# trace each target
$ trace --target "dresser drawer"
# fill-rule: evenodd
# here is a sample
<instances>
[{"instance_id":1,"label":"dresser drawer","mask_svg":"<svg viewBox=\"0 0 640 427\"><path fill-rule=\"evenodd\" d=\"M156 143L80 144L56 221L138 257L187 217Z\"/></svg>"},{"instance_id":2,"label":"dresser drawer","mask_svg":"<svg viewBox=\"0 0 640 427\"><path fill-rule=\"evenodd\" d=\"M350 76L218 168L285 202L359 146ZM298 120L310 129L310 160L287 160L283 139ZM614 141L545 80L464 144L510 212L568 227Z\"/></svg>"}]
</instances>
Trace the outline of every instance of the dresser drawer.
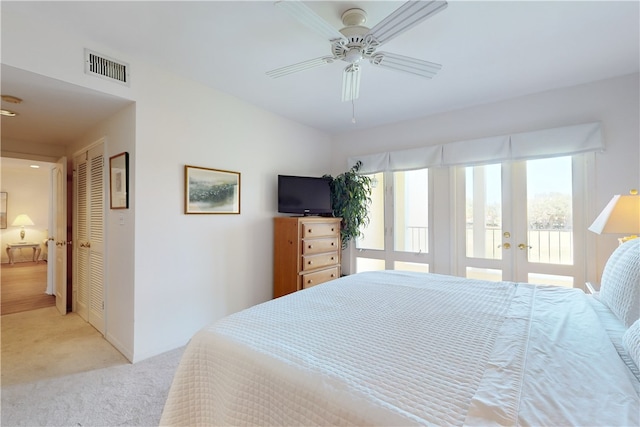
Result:
<instances>
[{"instance_id":1,"label":"dresser drawer","mask_svg":"<svg viewBox=\"0 0 640 427\"><path fill-rule=\"evenodd\" d=\"M324 270L312 273L304 274L302 277L302 287L303 289L307 288L338 278L339 272L338 273L339 267L335 267Z\"/></svg>"},{"instance_id":2,"label":"dresser drawer","mask_svg":"<svg viewBox=\"0 0 640 427\"><path fill-rule=\"evenodd\" d=\"M315 254L319 253L336 251L338 249L339 239L336 237L332 238L310 239L303 240L302 253L306 255L309 254Z\"/></svg>"},{"instance_id":3,"label":"dresser drawer","mask_svg":"<svg viewBox=\"0 0 640 427\"><path fill-rule=\"evenodd\" d=\"M329 266L336 265L339 263L339 259L338 252L333 252L316 255L304 255L302 258L302 270L307 271Z\"/></svg>"},{"instance_id":4,"label":"dresser drawer","mask_svg":"<svg viewBox=\"0 0 640 427\"><path fill-rule=\"evenodd\" d=\"M311 222L309 223L302 223L302 237L303 239L307 238L322 237L338 236L340 231L339 228L339 223L333 222L334 223L328 222L327 223L321 222Z\"/></svg>"}]
</instances>

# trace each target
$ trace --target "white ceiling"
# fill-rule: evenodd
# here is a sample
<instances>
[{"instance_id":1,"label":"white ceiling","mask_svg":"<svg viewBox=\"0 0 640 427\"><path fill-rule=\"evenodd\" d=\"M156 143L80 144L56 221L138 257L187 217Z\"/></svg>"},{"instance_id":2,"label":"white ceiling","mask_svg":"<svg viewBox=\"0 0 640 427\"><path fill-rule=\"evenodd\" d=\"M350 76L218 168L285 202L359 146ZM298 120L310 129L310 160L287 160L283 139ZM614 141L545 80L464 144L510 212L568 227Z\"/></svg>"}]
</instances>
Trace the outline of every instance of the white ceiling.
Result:
<instances>
[{"instance_id":1,"label":"white ceiling","mask_svg":"<svg viewBox=\"0 0 640 427\"><path fill-rule=\"evenodd\" d=\"M127 57L150 63L233 95L281 115L331 134L370 127L567 86L638 72L640 61L640 11L638 1L453 1L446 9L378 49L443 64L443 69L431 80L363 64L360 97L355 103L356 124L351 123L352 104L340 102L343 61L276 79L264 75L267 70L331 54L329 42L268 1L126 2L2 2L2 20L16 11L28 12L36 25L39 20L54 21L60 26L77 32L96 45L105 45ZM68 135L57 131L80 132L75 126L93 119L77 120L79 114L93 115L95 119L124 105L125 101L2 66L2 92L24 98L22 120L30 129L9 125L8 119L2 118L3 137L61 143ZM403 3L393 1L325 1L305 3L336 28L341 28L340 16L347 8L358 7L368 12L370 28ZM35 126L29 122L30 106L49 98L59 106L62 95L65 105L58 117L37 116L45 125ZM135 85L138 77L134 65L131 69L131 85Z\"/></svg>"}]
</instances>

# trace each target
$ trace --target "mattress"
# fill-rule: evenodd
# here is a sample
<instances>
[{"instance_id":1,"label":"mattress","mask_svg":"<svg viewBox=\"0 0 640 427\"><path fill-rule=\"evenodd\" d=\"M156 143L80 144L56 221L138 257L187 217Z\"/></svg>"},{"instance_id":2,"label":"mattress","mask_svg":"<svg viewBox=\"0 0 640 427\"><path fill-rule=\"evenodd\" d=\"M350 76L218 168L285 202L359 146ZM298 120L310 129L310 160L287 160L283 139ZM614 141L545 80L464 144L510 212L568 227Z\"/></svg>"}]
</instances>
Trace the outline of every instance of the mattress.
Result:
<instances>
[{"instance_id":1,"label":"mattress","mask_svg":"<svg viewBox=\"0 0 640 427\"><path fill-rule=\"evenodd\" d=\"M542 425L640 425L640 398L637 391L638 380L618 353L589 298L581 290L503 282L496 283L432 274L387 271L355 274L258 305L228 317L198 332L188 345L175 376L161 420L161 425Z\"/></svg>"}]
</instances>

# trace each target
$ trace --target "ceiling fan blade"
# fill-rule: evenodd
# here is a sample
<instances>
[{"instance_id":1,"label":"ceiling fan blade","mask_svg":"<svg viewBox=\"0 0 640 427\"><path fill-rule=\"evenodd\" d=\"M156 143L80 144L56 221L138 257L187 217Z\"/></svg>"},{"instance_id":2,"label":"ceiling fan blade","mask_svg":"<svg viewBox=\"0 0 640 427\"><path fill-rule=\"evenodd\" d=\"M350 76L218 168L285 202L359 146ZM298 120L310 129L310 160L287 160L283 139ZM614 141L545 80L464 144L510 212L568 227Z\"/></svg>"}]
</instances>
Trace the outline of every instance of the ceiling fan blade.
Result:
<instances>
[{"instance_id":1,"label":"ceiling fan blade","mask_svg":"<svg viewBox=\"0 0 640 427\"><path fill-rule=\"evenodd\" d=\"M278 1L274 4L291 15L300 22L318 33L327 39L331 41L338 39L344 39L344 37L337 29L333 27L304 4L299 1L291 0L286 1Z\"/></svg>"},{"instance_id":2,"label":"ceiling fan blade","mask_svg":"<svg viewBox=\"0 0 640 427\"><path fill-rule=\"evenodd\" d=\"M334 62L334 57L321 57L286 66L266 72L267 75L273 78L278 78L290 74L314 68L318 67Z\"/></svg>"},{"instance_id":3,"label":"ceiling fan blade","mask_svg":"<svg viewBox=\"0 0 640 427\"><path fill-rule=\"evenodd\" d=\"M342 98L343 102L355 100L359 97L360 75L360 67L356 64L352 64L345 68L343 75Z\"/></svg>"},{"instance_id":4,"label":"ceiling fan blade","mask_svg":"<svg viewBox=\"0 0 640 427\"><path fill-rule=\"evenodd\" d=\"M424 20L445 9L449 4L445 1L408 1L379 23L370 30L365 37L370 45L374 47L379 46L406 31Z\"/></svg>"},{"instance_id":5,"label":"ceiling fan blade","mask_svg":"<svg viewBox=\"0 0 640 427\"><path fill-rule=\"evenodd\" d=\"M413 74L430 79L435 76L442 67L442 65L435 63L401 55L385 52L379 52L370 58L371 64L389 69Z\"/></svg>"}]
</instances>

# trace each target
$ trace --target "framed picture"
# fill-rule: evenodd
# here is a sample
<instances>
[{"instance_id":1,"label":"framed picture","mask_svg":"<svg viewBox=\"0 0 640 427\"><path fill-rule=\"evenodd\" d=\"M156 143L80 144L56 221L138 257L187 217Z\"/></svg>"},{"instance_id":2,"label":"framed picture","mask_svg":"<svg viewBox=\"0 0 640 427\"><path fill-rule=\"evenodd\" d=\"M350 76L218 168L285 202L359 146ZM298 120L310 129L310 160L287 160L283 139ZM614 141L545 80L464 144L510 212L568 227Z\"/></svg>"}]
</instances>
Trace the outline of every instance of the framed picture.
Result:
<instances>
[{"instance_id":1,"label":"framed picture","mask_svg":"<svg viewBox=\"0 0 640 427\"><path fill-rule=\"evenodd\" d=\"M231 171L206 168L186 165L185 168L185 214L240 214L240 173Z\"/></svg>"},{"instance_id":2,"label":"framed picture","mask_svg":"<svg viewBox=\"0 0 640 427\"><path fill-rule=\"evenodd\" d=\"M6 229L7 227L7 207L8 193L6 192L0 192L0 229Z\"/></svg>"},{"instance_id":3,"label":"framed picture","mask_svg":"<svg viewBox=\"0 0 640 427\"><path fill-rule=\"evenodd\" d=\"M110 157L109 163L110 177L110 209L127 209L129 206L129 159L127 151Z\"/></svg>"}]
</instances>

